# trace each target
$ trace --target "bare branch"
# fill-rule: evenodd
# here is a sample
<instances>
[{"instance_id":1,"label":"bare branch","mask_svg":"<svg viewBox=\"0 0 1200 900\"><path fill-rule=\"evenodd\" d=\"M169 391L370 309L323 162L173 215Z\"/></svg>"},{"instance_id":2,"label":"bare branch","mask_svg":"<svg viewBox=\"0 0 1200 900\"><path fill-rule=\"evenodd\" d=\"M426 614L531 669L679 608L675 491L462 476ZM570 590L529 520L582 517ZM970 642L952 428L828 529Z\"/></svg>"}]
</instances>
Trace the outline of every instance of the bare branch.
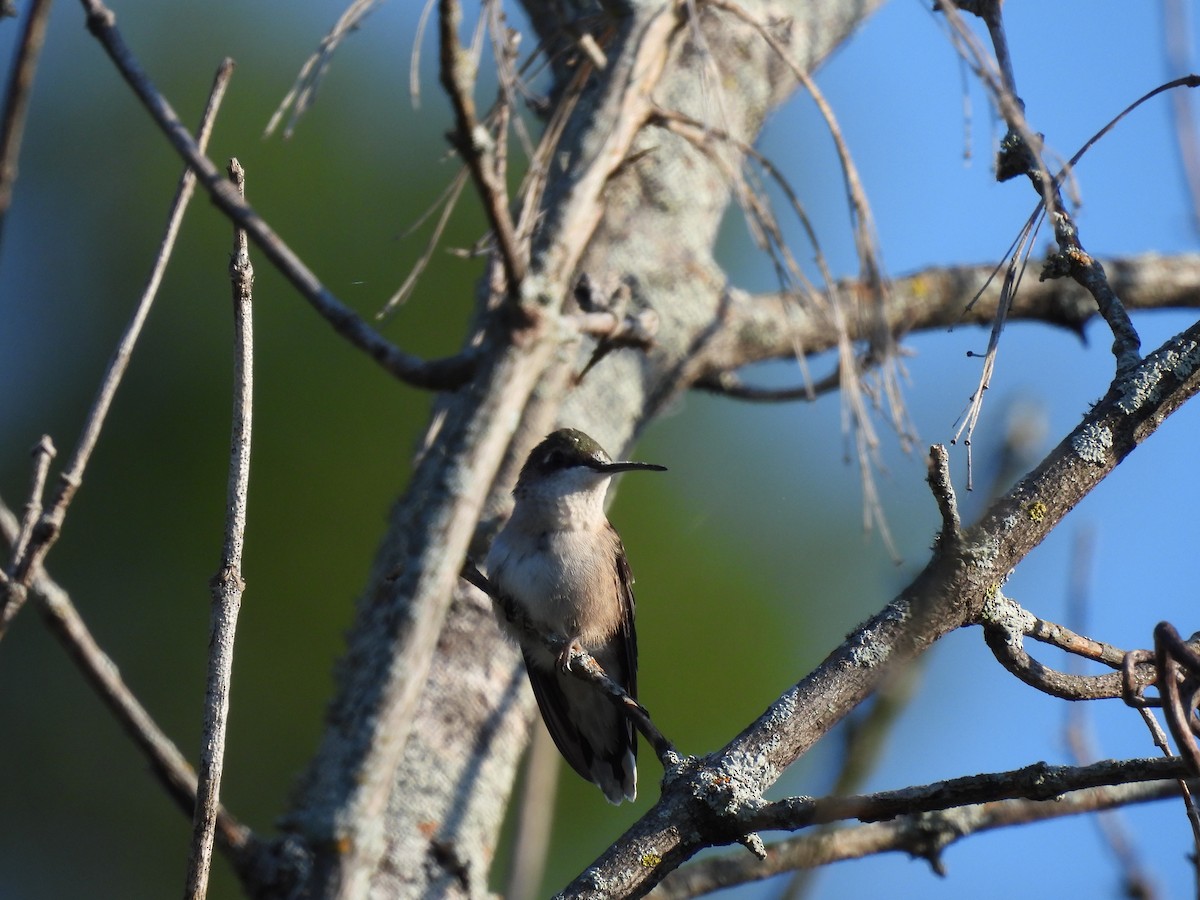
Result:
<instances>
[{"instance_id":1,"label":"bare branch","mask_svg":"<svg viewBox=\"0 0 1200 900\"><path fill-rule=\"evenodd\" d=\"M299 120L315 101L319 86L330 65L334 53L344 38L357 29L380 0L351 0L330 31L321 40L317 50L305 61L295 81L270 119L264 131L264 138L272 135L285 115L292 110L282 136L287 140L292 136Z\"/></svg>"},{"instance_id":2,"label":"bare branch","mask_svg":"<svg viewBox=\"0 0 1200 900\"><path fill-rule=\"evenodd\" d=\"M750 860L743 854L720 856L696 862L674 872L649 895L657 900L682 900L716 891L721 888L749 883L800 869L813 869L834 862L897 851L928 860L936 873L946 874L940 855L949 845L972 835L1004 827L1012 827L1168 798L1178 794L1177 782L1157 781L1146 783L1124 784L1073 791L1049 800L1003 800L902 817L895 820L808 834L769 846L766 861Z\"/></svg>"},{"instance_id":3,"label":"bare branch","mask_svg":"<svg viewBox=\"0 0 1200 900\"><path fill-rule=\"evenodd\" d=\"M18 41L4 102L3 119L0 123L0 240L2 240L4 226L18 172L18 164L28 107L38 60L44 40L52 0L31 0L23 31Z\"/></svg>"},{"instance_id":4,"label":"bare branch","mask_svg":"<svg viewBox=\"0 0 1200 900\"><path fill-rule=\"evenodd\" d=\"M781 402L801 400L811 402L840 388L843 380L840 365L829 375L818 381L785 388L768 388L748 385L731 372L717 372L697 380L691 387L733 399L755 402Z\"/></svg>"},{"instance_id":5,"label":"bare branch","mask_svg":"<svg viewBox=\"0 0 1200 900\"><path fill-rule=\"evenodd\" d=\"M235 228L232 254L229 265L233 297L234 341L234 380L233 419L224 540L219 568L211 583L212 601L206 698L196 805L185 895L190 900L202 900L206 896L224 757L236 625L244 587L241 564L246 523L252 429L253 377L253 337L252 288L254 276L245 230ZM246 174L236 158L229 164L229 175L239 193L244 195Z\"/></svg>"},{"instance_id":6,"label":"bare branch","mask_svg":"<svg viewBox=\"0 0 1200 900\"><path fill-rule=\"evenodd\" d=\"M268 259L292 284L309 303L337 332L396 378L415 387L445 389L461 386L469 376L476 362L476 353L469 351L442 359L426 361L400 350L384 338L331 292L248 203L242 199L203 152L164 97L155 87L117 30L115 14L100 0L81 0L87 12L88 28L101 44L176 151L196 175L216 206L237 226L243 228Z\"/></svg>"},{"instance_id":7,"label":"bare branch","mask_svg":"<svg viewBox=\"0 0 1200 900\"><path fill-rule=\"evenodd\" d=\"M944 445L930 446L927 479L942 518L942 526L938 539L938 553L953 552L958 550L962 540L960 516L958 510L956 497L950 475L949 455Z\"/></svg>"},{"instance_id":8,"label":"bare branch","mask_svg":"<svg viewBox=\"0 0 1200 900\"><path fill-rule=\"evenodd\" d=\"M452 141L467 165L478 190L495 239L507 281L507 293L514 297L524 279L527 266L527 252L517 245L514 227L508 205L508 195L497 161L502 158L495 145L497 140L481 125L476 116L473 95L475 78L474 65L457 39L462 16L458 0L439 0L439 27L441 54L441 80L455 110L456 126ZM498 141L506 141L507 135L501 131Z\"/></svg>"},{"instance_id":9,"label":"bare branch","mask_svg":"<svg viewBox=\"0 0 1200 900\"><path fill-rule=\"evenodd\" d=\"M1089 676L1055 670L1032 658L1023 647L1023 636L1028 635L1073 654L1097 661L1119 670L1131 655L1109 645L1081 636L1061 626L1037 618L997 589L980 611L978 622L983 625L985 641L999 662L1026 684L1053 696L1069 700L1089 700L1125 697L1129 689L1129 678L1142 687L1155 682L1155 673L1143 662L1125 675L1118 671L1109 675ZM1033 518L1043 513L1036 500L1023 511Z\"/></svg>"},{"instance_id":10,"label":"bare branch","mask_svg":"<svg viewBox=\"0 0 1200 900\"><path fill-rule=\"evenodd\" d=\"M830 796L818 799L792 798L768 804L747 818L746 825L757 830L792 830L818 824L850 819L866 822L881 821L905 815L943 810L961 806L1012 799L1055 801L1064 794L1090 788L1182 778L1188 769L1180 758L1151 758L1108 760L1082 766L1051 765L1041 761L1016 770L960 777L930 784L857 796Z\"/></svg>"},{"instance_id":11,"label":"bare branch","mask_svg":"<svg viewBox=\"0 0 1200 900\"><path fill-rule=\"evenodd\" d=\"M779 293L752 294L730 289L720 328L696 357L698 382L759 361L792 358L797 341L812 355L836 347L838 338L821 317L800 307L782 314ZM888 328L898 337L909 332L952 328L960 324L991 325L1001 299L999 286L991 286L973 306L971 300L991 277L993 265L930 268L892 281L890 299L884 311ZM1127 309L1142 310L1200 307L1200 255L1186 254L1168 257L1146 254L1105 261L1111 286L1122 296ZM1046 322L1082 336L1086 323L1097 314L1094 302L1081 287L1065 279L1025 284L1013 298L1007 314L1010 320ZM846 317L854 340L865 340L869 335L858 326L871 312L856 280L839 283L838 291L848 304Z\"/></svg>"},{"instance_id":12,"label":"bare branch","mask_svg":"<svg viewBox=\"0 0 1200 900\"><path fill-rule=\"evenodd\" d=\"M1078 230L1059 194L1060 177L1052 178L1041 156L1042 140L1030 127L1024 116L1024 105L1015 92L1015 83L1005 41L1000 0L979 0L966 7L987 22L1004 73L998 80L985 55L961 18L953 0L938 0L938 8L945 14L971 63L990 90L1009 128L1009 133L1002 142L997 176L1000 181L1024 173L1039 195L1052 223L1060 252L1053 267L1048 267L1042 278L1069 275L1091 293L1114 335L1113 351L1119 373L1129 370L1139 359L1140 339L1118 297L1107 283L1103 267L1085 251L1079 239ZM1068 165L1068 170L1090 143Z\"/></svg>"},{"instance_id":13,"label":"bare branch","mask_svg":"<svg viewBox=\"0 0 1200 900\"><path fill-rule=\"evenodd\" d=\"M57 452L50 435L43 435L30 453L34 461L29 492L18 538L12 549L12 557L14 561L21 558L25 553L36 524L43 512L44 493L50 465ZM11 620L11 616L6 613L1 621L6 623Z\"/></svg>"}]
</instances>

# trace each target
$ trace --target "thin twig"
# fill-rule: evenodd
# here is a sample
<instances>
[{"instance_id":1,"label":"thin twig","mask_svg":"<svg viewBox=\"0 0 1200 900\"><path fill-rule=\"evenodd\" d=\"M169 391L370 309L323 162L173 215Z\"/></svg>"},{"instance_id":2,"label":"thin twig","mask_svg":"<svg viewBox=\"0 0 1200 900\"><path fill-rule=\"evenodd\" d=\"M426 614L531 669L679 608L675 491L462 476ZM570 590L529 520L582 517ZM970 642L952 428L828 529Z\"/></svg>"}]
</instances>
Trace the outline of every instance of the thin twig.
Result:
<instances>
[{"instance_id":1,"label":"thin twig","mask_svg":"<svg viewBox=\"0 0 1200 900\"><path fill-rule=\"evenodd\" d=\"M820 381L813 382L809 381L792 387L770 388L746 384L736 374L726 371L716 372L699 379L692 384L692 388L734 399L752 402L784 402L801 400L811 402L840 388L843 380L839 367Z\"/></svg>"},{"instance_id":2,"label":"thin twig","mask_svg":"<svg viewBox=\"0 0 1200 900\"><path fill-rule=\"evenodd\" d=\"M708 5L733 15L757 31L813 99L834 142L845 183L860 265L860 277L875 299L874 324L870 337L873 354L882 364L880 383L888 402L891 423L904 447L910 446L914 432L904 408L895 361L894 343L881 311L887 296L887 286L878 252L872 213L856 167L832 108L807 71L795 61L785 47L762 21L733 0L708 0ZM895 561L899 559L878 495L875 470L879 463L879 441L871 416L866 387L861 376L842 303L837 297L833 279L826 274L826 283L834 298L830 306L839 338L838 351L843 382L844 430L848 435L852 432L864 498L863 509L865 530L876 525L885 546Z\"/></svg>"},{"instance_id":3,"label":"thin twig","mask_svg":"<svg viewBox=\"0 0 1200 900\"><path fill-rule=\"evenodd\" d=\"M233 419L224 540L219 570L211 581L212 605L205 712L191 850L189 858L186 897L190 900L202 900L206 895L213 844L225 746L235 631L244 587L241 565L246 521L252 429L253 371L253 337L252 288L254 276L245 230L235 228L233 253L229 265L233 293L234 333L234 380ZM230 161L229 174L239 193L245 194L245 172L236 158Z\"/></svg>"},{"instance_id":4,"label":"thin twig","mask_svg":"<svg viewBox=\"0 0 1200 900\"><path fill-rule=\"evenodd\" d=\"M43 511L44 492L50 465L57 452L50 435L44 435L30 451L34 461L29 494L22 520L20 533L12 551L12 560L19 559L25 552L36 524ZM6 613L5 619L10 618Z\"/></svg>"},{"instance_id":5,"label":"thin twig","mask_svg":"<svg viewBox=\"0 0 1200 900\"><path fill-rule=\"evenodd\" d=\"M18 171L18 163L31 92L53 0L31 0L24 28L18 42L5 97L3 119L0 123L0 242Z\"/></svg>"},{"instance_id":6,"label":"thin twig","mask_svg":"<svg viewBox=\"0 0 1200 900\"><path fill-rule=\"evenodd\" d=\"M508 206L508 193L496 165L495 144L508 138L503 132L494 138L477 119L473 94L475 78L475 66L459 42L458 34L462 13L458 0L439 0L439 29L441 56L441 81L455 112L456 128L452 135L452 141L469 168L477 188L496 241L507 281L507 292L514 297L524 277L528 262L524 250L518 246L512 219Z\"/></svg>"},{"instance_id":7,"label":"thin twig","mask_svg":"<svg viewBox=\"0 0 1200 900\"><path fill-rule=\"evenodd\" d=\"M445 358L427 361L399 350L333 294L252 207L240 198L212 161L206 157L165 98L153 84L117 30L115 14L100 0L81 0L86 11L88 28L98 40L179 155L195 173L217 207L238 226L243 228L263 253L337 333L363 352L396 378L415 387L431 389L448 389L462 385L473 370L477 354L471 351Z\"/></svg>"},{"instance_id":8,"label":"thin twig","mask_svg":"<svg viewBox=\"0 0 1200 900\"><path fill-rule=\"evenodd\" d=\"M435 202L434 208L440 205L441 209L425 247L402 284L374 317L378 320L386 319L401 305L406 302L433 256L460 196L467 182L468 171L464 165L453 178L450 185ZM419 227L419 222L412 227Z\"/></svg>"},{"instance_id":9,"label":"thin twig","mask_svg":"<svg viewBox=\"0 0 1200 900\"><path fill-rule=\"evenodd\" d=\"M25 555L37 523L42 515L45 486L50 464L57 452L49 435L44 435L30 451L34 461L29 493L19 531L12 543L9 567L0 569L0 587L4 601L0 605L0 637L26 604L29 594L27 581L16 578L15 573L18 563Z\"/></svg>"},{"instance_id":10,"label":"thin twig","mask_svg":"<svg viewBox=\"0 0 1200 900\"><path fill-rule=\"evenodd\" d=\"M110 362L69 465L59 476L59 487L50 508L42 515L24 552L15 562L11 573L14 582L28 586L34 574L58 538L70 503L82 483L85 470L98 440L110 408L156 296L179 230L184 213L194 191L196 178L186 168L180 178L156 258L139 302ZM234 67L233 61L227 58L219 66L200 125L198 153L206 144ZM8 620L0 619L0 639L8 624Z\"/></svg>"},{"instance_id":11,"label":"thin twig","mask_svg":"<svg viewBox=\"0 0 1200 900\"><path fill-rule=\"evenodd\" d=\"M299 121L315 100L320 83L328 69L334 53L344 38L359 27L362 21L380 0L352 0L330 30L322 39L317 49L304 63L295 81L270 119L264 131L264 137L271 136L290 108L291 114L283 133L284 139L290 139Z\"/></svg>"},{"instance_id":12,"label":"thin twig","mask_svg":"<svg viewBox=\"0 0 1200 900\"><path fill-rule=\"evenodd\" d=\"M949 455L944 445L938 444L930 447L927 476L927 480L936 501L942 520L942 527L938 537L938 553L956 553L962 546L961 520L950 472Z\"/></svg>"},{"instance_id":13,"label":"thin twig","mask_svg":"<svg viewBox=\"0 0 1200 900\"><path fill-rule=\"evenodd\" d=\"M1110 759L1083 766L1052 765L1044 762L1037 762L1019 769L953 778L929 784L865 795L812 798L791 798L766 804L748 816L744 826L754 830L791 830L822 823L852 819L865 822L882 821L897 816L948 809L969 804L1010 799L1055 800L1065 793L1095 787L1121 785L1187 777L1189 767L1181 758Z\"/></svg>"}]
</instances>

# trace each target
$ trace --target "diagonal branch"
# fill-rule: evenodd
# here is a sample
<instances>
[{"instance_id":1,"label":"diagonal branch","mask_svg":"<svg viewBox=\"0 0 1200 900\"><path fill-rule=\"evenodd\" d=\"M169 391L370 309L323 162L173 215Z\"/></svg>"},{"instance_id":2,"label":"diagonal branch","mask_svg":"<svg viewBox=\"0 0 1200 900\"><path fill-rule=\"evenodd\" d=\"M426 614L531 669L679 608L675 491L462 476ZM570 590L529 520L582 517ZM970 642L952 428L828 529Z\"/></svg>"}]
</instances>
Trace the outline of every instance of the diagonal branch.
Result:
<instances>
[{"instance_id":1,"label":"diagonal branch","mask_svg":"<svg viewBox=\"0 0 1200 900\"><path fill-rule=\"evenodd\" d=\"M388 341L334 295L252 207L242 198L204 154L165 98L153 84L117 30L115 14L100 0L81 0L86 11L88 28L98 40L176 151L196 175L216 206L239 227L243 228L264 254L338 334L362 351L397 379L415 387L434 389L448 389L462 386L474 367L478 355L469 351L450 357L427 361L402 351Z\"/></svg>"}]
</instances>

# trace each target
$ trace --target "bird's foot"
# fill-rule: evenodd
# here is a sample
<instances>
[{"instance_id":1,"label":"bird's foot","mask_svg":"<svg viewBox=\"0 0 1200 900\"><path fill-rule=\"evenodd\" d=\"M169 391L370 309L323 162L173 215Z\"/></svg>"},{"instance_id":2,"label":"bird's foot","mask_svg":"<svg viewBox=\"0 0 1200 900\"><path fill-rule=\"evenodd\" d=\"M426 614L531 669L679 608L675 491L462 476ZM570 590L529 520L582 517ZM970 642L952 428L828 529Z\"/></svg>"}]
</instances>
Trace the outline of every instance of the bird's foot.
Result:
<instances>
[{"instance_id":1,"label":"bird's foot","mask_svg":"<svg viewBox=\"0 0 1200 900\"><path fill-rule=\"evenodd\" d=\"M564 672L571 672L571 662L573 654L585 652L580 637L572 637L566 644L558 656L557 661L559 668Z\"/></svg>"}]
</instances>

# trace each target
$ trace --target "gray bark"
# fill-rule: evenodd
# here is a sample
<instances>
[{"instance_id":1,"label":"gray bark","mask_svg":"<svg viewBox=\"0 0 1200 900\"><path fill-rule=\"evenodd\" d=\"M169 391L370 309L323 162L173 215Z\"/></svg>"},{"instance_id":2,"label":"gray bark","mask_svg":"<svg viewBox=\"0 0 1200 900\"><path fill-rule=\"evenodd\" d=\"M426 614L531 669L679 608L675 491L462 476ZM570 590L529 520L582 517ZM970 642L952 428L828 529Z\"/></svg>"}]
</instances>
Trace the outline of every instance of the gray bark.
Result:
<instances>
[{"instance_id":1,"label":"gray bark","mask_svg":"<svg viewBox=\"0 0 1200 900\"><path fill-rule=\"evenodd\" d=\"M649 63L664 65L652 99L752 144L768 113L795 87L791 73L754 30L730 17L701 12L698 22L663 25L661 4L647 4L620 20L605 73L581 96L556 157L572 160L568 168L552 167L544 196L545 218L535 237L521 305L541 315L514 343L491 339L497 332L484 317L485 361L471 382L441 406L409 489L394 508L341 662L324 738L284 824L314 860L305 890L317 896L478 896L486 892L488 868L532 711L515 651L500 640L484 600L457 580L461 560L497 511L502 511L515 474L512 464L557 422L582 428L615 454L626 450L640 429L696 377L691 358L719 326L728 284L712 257L713 241L731 195L723 172L685 140L660 130L641 129L623 146L614 134L635 98L627 89ZM631 286L633 307L653 309L662 320L653 352L614 351L573 390L566 375L581 368L584 350L554 322L578 273ZM803 67L814 68L879 2L796 2L746 6L764 21L780 23L777 32ZM532 0L526 5L533 21L545 20L546 9ZM612 155L610 168L588 164Z\"/></svg>"}]
</instances>

